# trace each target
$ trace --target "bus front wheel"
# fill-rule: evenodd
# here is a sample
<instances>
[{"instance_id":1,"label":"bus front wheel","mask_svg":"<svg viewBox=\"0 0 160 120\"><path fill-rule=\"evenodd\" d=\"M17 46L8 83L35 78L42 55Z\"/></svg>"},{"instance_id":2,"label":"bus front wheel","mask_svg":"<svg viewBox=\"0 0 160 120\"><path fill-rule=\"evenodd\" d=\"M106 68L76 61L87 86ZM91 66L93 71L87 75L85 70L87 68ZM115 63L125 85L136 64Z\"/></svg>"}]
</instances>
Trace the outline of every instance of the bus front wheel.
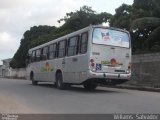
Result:
<instances>
[{"instance_id":1,"label":"bus front wheel","mask_svg":"<svg viewBox=\"0 0 160 120\"><path fill-rule=\"evenodd\" d=\"M62 73L57 73L56 78L56 84L57 88L61 90L65 89L65 83L63 83L63 80Z\"/></svg>"},{"instance_id":2,"label":"bus front wheel","mask_svg":"<svg viewBox=\"0 0 160 120\"><path fill-rule=\"evenodd\" d=\"M83 84L84 88L87 90L93 90L97 88L98 84L97 83L93 83L87 82Z\"/></svg>"}]
</instances>

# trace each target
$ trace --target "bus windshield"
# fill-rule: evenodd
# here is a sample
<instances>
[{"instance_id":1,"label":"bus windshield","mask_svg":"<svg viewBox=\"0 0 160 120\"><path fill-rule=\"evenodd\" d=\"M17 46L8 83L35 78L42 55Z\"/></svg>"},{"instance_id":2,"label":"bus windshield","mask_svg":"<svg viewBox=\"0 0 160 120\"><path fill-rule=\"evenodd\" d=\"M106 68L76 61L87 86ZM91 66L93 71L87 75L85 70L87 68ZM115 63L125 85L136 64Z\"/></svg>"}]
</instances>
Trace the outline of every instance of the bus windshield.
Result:
<instances>
[{"instance_id":1,"label":"bus windshield","mask_svg":"<svg viewBox=\"0 0 160 120\"><path fill-rule=\"evenodd\" d=\"M129 48L129 37L128 33L124 32L111 29L97 28L95 28L93 32L93 43L98 44L106 45L115 46Z\"/></svg>"}]
</instances>

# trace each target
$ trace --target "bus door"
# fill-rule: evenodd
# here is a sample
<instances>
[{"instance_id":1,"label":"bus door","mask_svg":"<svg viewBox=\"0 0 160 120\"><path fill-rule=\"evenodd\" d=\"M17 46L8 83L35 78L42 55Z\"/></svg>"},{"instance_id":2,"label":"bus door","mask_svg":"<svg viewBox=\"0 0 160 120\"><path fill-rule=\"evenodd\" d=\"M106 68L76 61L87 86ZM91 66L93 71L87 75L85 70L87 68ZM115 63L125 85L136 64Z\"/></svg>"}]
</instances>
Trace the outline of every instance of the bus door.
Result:
<instances>
[{"instance_id":1,"label":"bus door","mask_svg":"<svg viewBox=\"0 0 160 120\"><path fill-rule=\"evenodd\" d=\"M78 73L79 69L78 65L79 67L78 62L79 60L77 55L78 53L78 46L79 36L75 36L70 38L69 38L67 42L68 42L67 45L68 43L67 51L67 55L65 59L65 75L66 75L65 77L67 82L71 83L75 83L79 82L79 75Z\"/></svg>"},{"instance_id":2,"label":"bus door","mask_svg":"<svg viewBox=\"0 0 160 120\"><path fill-rule=\"evenodd\" d=\"M82 76L82 74L85 74L88 69L88 59L87 52L88 36L88 32L84 32L86 33L82 33L81 38L80 36L76 36L69 38L68 43L68 47L66 61L66 70L68 74L68 80L69 80L68 82L76 83L80 83L80 80L84 78L83 77L85 78L85 75Z\"/></svg>"}]
</instances>

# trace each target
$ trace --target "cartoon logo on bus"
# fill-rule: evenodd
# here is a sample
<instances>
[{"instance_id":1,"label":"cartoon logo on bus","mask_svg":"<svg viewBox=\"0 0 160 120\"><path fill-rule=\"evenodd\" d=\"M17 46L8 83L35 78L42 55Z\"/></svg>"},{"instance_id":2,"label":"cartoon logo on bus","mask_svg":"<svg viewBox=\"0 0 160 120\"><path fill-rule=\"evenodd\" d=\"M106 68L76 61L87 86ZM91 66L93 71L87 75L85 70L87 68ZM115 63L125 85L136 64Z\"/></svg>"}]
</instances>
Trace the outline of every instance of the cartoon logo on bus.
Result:
<instances>
[{"instance_id":1,"label":"cartoon logo on bus","mask_svg":"<svg viewBox=\"0 0 160 120\"><path fill-rule=\"evenodd\" d=\"M112 58L110 61L110 62L112 65L116 65L118 63L115 58Z\"/></svg>"},{"instance_id":2,"label":"cartoon logo on bus","mask_svg":"<svg viewBox=\"0 0 160 120\"><path fill-rule=\"evenodd\" d=\"M120 65L124 65L123 64L114 58L110 59L112 60L106 61L108 60L104 61L101 61L101 64L107 66L115 67Z\"/></svg>"},{"instance_id":3,"label":"cartoon logo on bus","mask_svg":"<svg viewBox=\"0 0 160 120\"><path fill-rule=\"evenodd\" d=\"M101 29L101 32L102 38L105 42L106 41L110 40L111 38L109 31L105 29Z\"/></svg>"},{"instance_id":4,"label":"cartoon logo on bus","mask_svg":"<svg viewBox=\"0 0 160 120\"><path fill-rule=\"evenodd\" d=\"M44 66L41 68L41 72L46 72L53 71L53 66L52 68L48 62L46 62Z\"/></svg>"},{"instance_id":5,"label":"cartoon logo on bus","mask_svg":"<svg viewBox=\"0 0 160 120\"><path fill-rule=\"evenodd\" d=\"M110 40L110 35L108 31L107 33L101 32L102 38L102 39L106 41L109 40Z\"/></svg>"}]
</instances>

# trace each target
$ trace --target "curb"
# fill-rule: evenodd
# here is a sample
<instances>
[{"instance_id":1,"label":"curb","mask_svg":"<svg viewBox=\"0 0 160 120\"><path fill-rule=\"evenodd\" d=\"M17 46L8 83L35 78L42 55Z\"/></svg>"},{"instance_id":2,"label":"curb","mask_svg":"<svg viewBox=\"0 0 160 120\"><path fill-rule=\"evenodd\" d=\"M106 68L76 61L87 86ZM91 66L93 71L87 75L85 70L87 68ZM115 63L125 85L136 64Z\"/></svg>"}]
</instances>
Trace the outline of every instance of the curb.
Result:
<instances>
[{"instance_id":1,"label":"curb","mask_svg":"<svg viewBox=\"0 0 160 120\"><path fill-rule=\"evenodd\" d=\"M156 92L160 92L160 88L144 87L133 86L125 85L114 86L104 85L104 87L115 88L123 89L136 90L143 91Z\"/></svg>"}]
</instances>

